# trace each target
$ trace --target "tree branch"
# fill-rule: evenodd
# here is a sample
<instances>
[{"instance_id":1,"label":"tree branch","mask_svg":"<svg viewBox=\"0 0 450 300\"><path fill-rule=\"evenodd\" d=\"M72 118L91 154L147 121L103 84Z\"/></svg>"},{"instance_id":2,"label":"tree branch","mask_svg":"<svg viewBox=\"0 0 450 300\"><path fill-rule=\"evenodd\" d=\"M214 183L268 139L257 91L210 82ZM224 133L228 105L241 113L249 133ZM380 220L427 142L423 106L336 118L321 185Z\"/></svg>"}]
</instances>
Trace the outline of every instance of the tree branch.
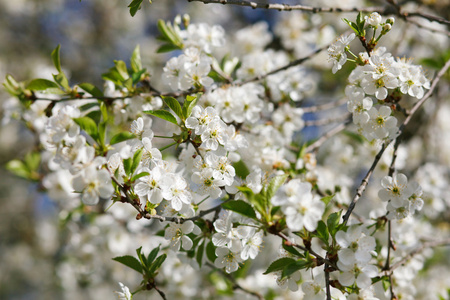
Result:
<instances>
[{"instance_id":1,"label":"tree branch","mask_svg":"<svg viewBox=\"0 0 450 300\"><path fill-rule=\"evenodd\" d=\"M312 152L318 149L323 143L329 139L329 138L345 129L347 125L352 121L350 120L348 120L348 121L337 126L331 130L329 131L317 140L307 147L306 146L305 152Z\"/></svg>"},{"instance_id":2,"label":"tree branch","mask_svg":"<svg viewBox=\"0 0 450 300\"><path fill-rule=\"evenodd\" d=\"M213 4L234 5L250 7L254 9L263 9L283 11L289 11L296 10L308 12L313 13L331 13L354 12L375 12L373 11L381 12L385 11L383 7L349 8L339 8L315 7L300 5L291 5L279 3L268 4L242 0L186 0L189 2L201 2L205 4Z\"/></svg>"}]
</instances>

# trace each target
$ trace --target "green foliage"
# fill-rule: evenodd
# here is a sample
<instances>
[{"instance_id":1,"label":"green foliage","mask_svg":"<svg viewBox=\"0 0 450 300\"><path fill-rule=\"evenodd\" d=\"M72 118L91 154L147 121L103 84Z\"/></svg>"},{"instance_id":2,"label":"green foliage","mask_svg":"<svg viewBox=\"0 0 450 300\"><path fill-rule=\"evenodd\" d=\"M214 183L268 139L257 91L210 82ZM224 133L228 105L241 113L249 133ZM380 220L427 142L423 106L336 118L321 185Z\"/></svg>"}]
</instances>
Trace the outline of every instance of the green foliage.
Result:
<instances>
[{"instance_id":1,"label":"green foliage","mask_svg":"<svg viewBox=\"0 0 450 300\"><path fill-rule=\"evenodd\" d=\"M99 141L99 134L97 125L95 121L91 118L87 116L83 117L73 119L76 124L79 125L82 130L83 130L96 141Z\"/></svg>"},{"instance_id":2,"label":"green foliage","mask_svg":"<svg viewBox=\"0 0 450 300\"><path fill-rule=\"evenodd\" d=\"M78 86L96 98L100 98L104 97L104 95L102 91L91 83L80 83L82 84L78 84Z\"/></svg>"},{"instance_id":3,"label":"green foliage","mask_svg":"<svg viewBox=\"0 0 450 300\"><path fill-rule=\"evenodd\" d=\"M185 120L185 116L183 113L180 103L175 98L166 96L162 96L162 98L164 102L169 108L173 110L178 117L183 121Z\"/></svg>"},{"instance_id":4,"label":"green foliage","mask_svg":"<svg viewBox=\"0 0 450 300\"><path fill-rule=\"evenodd\" d=\"M157 38L160 40L164 42L166 42L156 51L159 53L168 52L170 51L182 49L184 46L181 38L178 34L177 31L173 25L169 22L167 22L167 23L162 20L158 20L158 23L157 23L159 31L161 35Z\"/></svg>"},{"instance_id":5,"label":"green foliage","mask_svg":"<svg viewBox=\"0 0 450 300\"><path fill-rule=\"evenodd\" d=\"M127 140L137 138L135 137L137 136L130 132L124 131L125 132L121 132L113 136L110 141L110 144L113 145Z\"/></svg>"},{"instance_id":6,"label":"green foliage","mask_svg":"<svg viewBox=\"0 0 450 300\"><path fill-rule=\"evenodd\" d=\"M40 164L41 160L41 156L39 152L35 151L36 152L31 152L27 153L22 161L17 159L9 161L6 165L6 169L14 174L19 177L33 181L37 181L40 180L40 175L39 177L38 171Z\"/></svg>"},{"instance_id":7,"label":"green foliage","mask_svg":"<svg viewBox=\"0 0 450 300\"><path fill-rule=\"evenodd\" d=\"M257 220L256 214L252 206L246 202L242 200L234 200L236 201L232 201L221 204L223 208L229 210L236 212L244 216L248 217L252 219Z\"/></svg>"},{"instance_id":8,"label":"green foliage","mask_svg":"<svg viewBox=\"0 0 450 300\"><path fill-rule=\"evenodd\" d=\"M170 112L163 110L153 110L149 111L144 111L142 112L162 119L170 122L176 125L178 125L178 123L176 119Z\"/></svg>"},{"instance_id":9,"label":"green foliage","mask_svg":"<svg viewBox=\"0 0 450 300\"><path fill-rule=\"evenodd\" d=\"M361 12L357 15L356 23L348 20L349 19L343 18L342 20L350 26L356 34L356 35L360 37L364 37L366 33L364 29L365 24L365 20L364 17Z\"/></svg>"},{"instance_id":10,"label":"green foliage","mask_svg":"<svg viewBox=\"0 0 450 300\"><path fill-rule=\"evenodd\" d=\"M141 263L136 258L132 256L126 255L127 256L122 256L113 258L113 260L114 260L123 264L133 269L139 273L142 273L143 269Z\"/></svg>"},{"instance_id":11,"label":"green foliage","mask_svg":"<svg viewBox=\"0 0 450 300\"><path fill-rule=\"evenodd\" d=\"M201 93L197 93L195 96L187 95L185 101L184 100L182 111L183 109L183 114L186 120L191 114L193 109L197 103L201 95Z\"/></svg>"},{"instance_id":12,"label":"green foliage","mask_svg":"<svg viewBox=\"0 0 450 300\"><path fill-rule=\"evenodd\" d=\"M25 87L28 89L34 91L43 91L50 88L59 88L58 84L55 83L55 82L45 79L34 79Z\"/></svg>"},{"instance_id":13,"label":"green foliage","mask_svg":"<svg viewBox=\"0 0 450 300\"><path fill-rule=\"evenodd\" d=\"M285 257L278 259L271 263L267 269L263 274L267 274L278 271L283 270L288 266L291 264L295 263L297 261L295 260L296 259Z\"/></svg>"}]
</instances>

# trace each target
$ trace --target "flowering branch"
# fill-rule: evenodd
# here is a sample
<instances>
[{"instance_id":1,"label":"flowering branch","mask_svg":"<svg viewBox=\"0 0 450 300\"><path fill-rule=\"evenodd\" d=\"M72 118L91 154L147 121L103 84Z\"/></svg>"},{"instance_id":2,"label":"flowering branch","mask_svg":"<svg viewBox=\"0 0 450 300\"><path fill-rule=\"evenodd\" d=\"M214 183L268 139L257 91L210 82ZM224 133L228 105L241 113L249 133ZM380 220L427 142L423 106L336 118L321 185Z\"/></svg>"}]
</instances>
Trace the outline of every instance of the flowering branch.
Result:
<instances>
[{"instance_id":1,"label":"flowering branch","mask_svg":"<svg viewBox=\"0 0 450 300\"><path fill-rule=\"evenodd\" d=\"M348 210L343 218L344 224L346 224L351 214L355 207L356 203L362 195L368 183L368 181L372 174L382 155L387 147L392 141L392 140L386 142L376 156L369 170L363 180L361 184L357 190L356 194L349 206ZM411 119L414 114L433 93L439 81L449 68L450 66L450 60L448 60L433 80L429 90L423 97L422 99L418 101L408 113L407 117L399 128L399 135L401 135L405 126L409 123Z\"/></svg>"},{"instance_id":2,"label":"flowering branch","mask_svg":"<svg viewBox=\"0 0 450 300\"><path fill-rule=\"evenodd\" d=\"M345 129L347 125L351 123L350 119L346 121L346 122L339 125L329 131L321 137L316 141L307 147L306 147L305 151L306 153L315 151L325 142L331 137Z\"/></svg>"}]
</instances>

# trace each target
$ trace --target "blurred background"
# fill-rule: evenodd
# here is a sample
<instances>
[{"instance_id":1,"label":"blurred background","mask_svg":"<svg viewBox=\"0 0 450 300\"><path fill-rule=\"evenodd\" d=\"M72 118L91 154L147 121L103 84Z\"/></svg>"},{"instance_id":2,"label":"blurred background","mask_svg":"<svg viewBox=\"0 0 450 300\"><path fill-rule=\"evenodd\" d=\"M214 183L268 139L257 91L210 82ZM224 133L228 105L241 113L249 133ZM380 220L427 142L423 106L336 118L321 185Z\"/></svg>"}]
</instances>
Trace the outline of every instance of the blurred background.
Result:
<instances>
[{"instance_id":1,"label":"blurred background","mask_svg":"<svg viewBox=\"0 0 450 300\"><path fill-rule=\"evenodd\" d=\"M114 65L112 60L119 59L127 61L136 45L140 45L143 65L149 69L156 86L162 86L159 71L168 59L167 54L157 54L158 43L154 38L158 35L156 23L158 19L173 20L176 15L188 13L191 17L192 22L203 22L222 25L228 33L264 19L273 31L274 24L289 12L265 11L236 6L206 5L178 0L154 0L152 6L145 0L135 17L131 17L127 7L130 1L118 0L84 0L80 1L48 0L0 0L0 79L11 73L19 81L35 78L50 78L55 71L50 58L51 51L60 43L62 65L72 84L87 82L102 86L101 74ZM5 170L4 164L12 159L21 158L36 144L36 138L19 121L6 115L5 109L8 105L9 95L0 89L3 119L0 134L0 299L113 299L113 290L118 290L117 281L124 278L127 271L115 267L124 272L115 278L114 272L97 271L102 264L112 264L110 254L102 258L101 251L108 251L123 255L127 252L120 248L123 243L131 243L123 235L117 234L109 239L118 242L103 250L102 245L109 242L94 244L88 237L102 236L93 228L84 228L79 221L76 225L63 222L69 218L61 213L58 202L41 192L40 186L14 176ZM412 55L423 59L440 57L448 47L448 37L422 30L400 23L388 43L394 43L397 56ZM332 31L327 33L332 40L347 29L340 19L343 15L324 15L315 22L331 26ZM419 5L433 11L449 15L449 1L408 1L407 5L415 8ZM329 80L331 71L318 84L332 96L337 86L342 86L345 78ZM339 1L340 6L378 5L384 2ZM134 215L129 211L112 211L114 220L121 220ZM76 220L89 217L89 211L80 211L69 217ZM71 260L91 261L104 260L74 268ZM323 61L323 57L310 65L317 69L330 68ZM308 4L327 6L336 5L335 1L312 1ZM109 218L97 221L103 225L114 226ZM292 50L292 58L299 58L302 54ZM67 257L66 253L77 253L77 256ZM128 231L136 230L130 225ZM299 3L292 0L284 3ZM430 75L435 70L430 66ZM132 243L139 245L140 239ZM149 294L147 300L156 295ZM323 92L321 97L328 97ZM449 89L440 92L445 94ZM151 242L157 244L157 239Z\"/></svg>"}]
</instances>

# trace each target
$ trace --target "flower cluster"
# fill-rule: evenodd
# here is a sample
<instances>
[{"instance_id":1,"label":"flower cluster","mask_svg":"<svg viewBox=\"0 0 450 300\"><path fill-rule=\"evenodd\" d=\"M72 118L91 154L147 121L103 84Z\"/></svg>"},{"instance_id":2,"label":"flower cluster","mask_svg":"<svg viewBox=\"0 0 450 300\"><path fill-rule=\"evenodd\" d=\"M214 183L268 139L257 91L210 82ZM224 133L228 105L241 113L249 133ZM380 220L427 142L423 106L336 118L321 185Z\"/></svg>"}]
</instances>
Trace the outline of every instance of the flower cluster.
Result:
<instances>
[{"instance_id":1,"label":"flower cluster","mask_svg":"<svg viewBox=\"0 0 450 300\"><path fill-rule=\"evenodd\" d=\"M392 176L386 176L380 181L383 188L379 191L378 195L382 201L388 202L387 207L387 217L390 219L402 219L413 213L422 209L424 202L422 199L422 189L418 183L413 181L408 183L406 175L399 173Z\"/></svg>"}]
</instances>

